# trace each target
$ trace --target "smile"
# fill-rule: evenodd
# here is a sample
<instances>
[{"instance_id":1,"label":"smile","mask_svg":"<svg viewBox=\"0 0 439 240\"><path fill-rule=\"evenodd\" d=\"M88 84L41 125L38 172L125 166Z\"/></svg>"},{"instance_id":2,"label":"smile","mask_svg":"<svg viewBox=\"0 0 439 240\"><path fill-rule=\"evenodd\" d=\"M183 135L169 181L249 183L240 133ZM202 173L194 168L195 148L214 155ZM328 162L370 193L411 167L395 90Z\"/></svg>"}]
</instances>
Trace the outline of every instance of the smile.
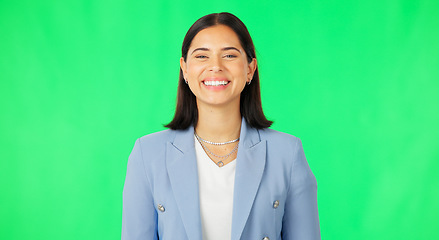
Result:
<instances>
[{"instance_id":1,"label":"smile","mask_svg":"<svg viewBox=\"0 0 439 240\"><path fill-rule=\"evenodd\" d=\"M227 85L230 81L203 81L203 84L207 86L223 86Z\"/></svg>"}]
</instances>

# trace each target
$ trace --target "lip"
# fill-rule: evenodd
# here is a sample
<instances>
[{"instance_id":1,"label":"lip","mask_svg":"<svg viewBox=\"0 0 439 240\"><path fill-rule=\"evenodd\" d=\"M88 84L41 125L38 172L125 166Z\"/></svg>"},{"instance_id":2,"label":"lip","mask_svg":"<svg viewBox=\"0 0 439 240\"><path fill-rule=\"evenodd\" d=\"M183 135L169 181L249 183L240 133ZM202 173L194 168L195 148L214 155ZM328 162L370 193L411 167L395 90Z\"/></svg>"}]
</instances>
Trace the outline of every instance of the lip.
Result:
<instances>
[{"instance_id":1,"label":"lip","mask_svg":"<svg viewBox=\"0 0 439 240\"><path fill-rule=\"evenodd\" d=\"M228 87L228 86L230 82L227 78L219 77L208 77L202 80L202 85L206 88L210 90L222 90ZM217 86L211 85L205 85L204 81L225 81L228 83L225 85L221 85Z\"/></svg>"},{"instance_id":2,"label":"lip","mask_svg":"<svg viewBox=\"0 0 439 240\"><path fill-rule=\"evenodd\" d=\"M219 77L208 77L202 80L203 82L206 81L226 81L230 82L227 78Z\"/></svg>"}]
</instances>

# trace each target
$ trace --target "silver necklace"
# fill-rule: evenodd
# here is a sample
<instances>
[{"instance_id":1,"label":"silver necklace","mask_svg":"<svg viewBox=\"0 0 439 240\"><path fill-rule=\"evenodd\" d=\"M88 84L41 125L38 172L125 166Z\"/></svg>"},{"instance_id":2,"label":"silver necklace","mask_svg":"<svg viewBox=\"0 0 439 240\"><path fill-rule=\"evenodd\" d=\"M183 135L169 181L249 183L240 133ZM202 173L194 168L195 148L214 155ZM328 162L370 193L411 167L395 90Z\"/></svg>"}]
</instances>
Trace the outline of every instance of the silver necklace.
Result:
<instances>
[{"instance_id":1,"label":"silver necklace","mask_svg":"<svg viewBox=\"0 0 439 240\"><path fill-rule=\"evenodd\" d=\"M225 142L213 142L206 140L205 140L199 136L198 135L195 131L194 133L197 139L205 143L207 143L213 145L224 145L232 143L239 141L239 137L236 139Z\"/></svg>"},{"instance_id":2,"label":"silver necklace","mask_svg":"<svg viewBox=\"0 0 439 240\"><path fill-rule=\"evenodd\" d=\"M218 167L220 167L224 166L224 161L239 148L238 147L239 144L236 144L232 151L225 155L218 155L214 153L200 140L199 136L195 134L195 136L204 149L210 154L218 158L223 159L215 163ZM213 162L213 159L212 160Z\"/></svg>"}]
</instances>

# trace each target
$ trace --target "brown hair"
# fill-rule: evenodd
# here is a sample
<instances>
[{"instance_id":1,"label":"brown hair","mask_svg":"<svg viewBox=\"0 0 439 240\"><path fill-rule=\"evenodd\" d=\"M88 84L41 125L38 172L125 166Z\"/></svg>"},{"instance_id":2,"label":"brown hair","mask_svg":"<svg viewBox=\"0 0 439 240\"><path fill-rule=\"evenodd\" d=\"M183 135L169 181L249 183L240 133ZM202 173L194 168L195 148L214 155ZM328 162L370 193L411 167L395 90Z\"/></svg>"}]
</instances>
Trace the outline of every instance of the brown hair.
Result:
<instances>
[{"instance_id":1,"label":"brown hair","mask_svg":"<svg viewBox=\"0 0 439 240\"><path fill-rule=\"evenodd\" d=\"M248 64L256 57L254 45L251 37L246 27L242 21L234 15L226 12L220 13L213 13L202 17L193 24L187 32L183 41L182 50L182 57L187 61L187 54L193 39L198 32L209 27L217 25L224 25L230 27L238 36L241 44L247 56ZM270 127L273 121L267 120L263 112L261 103L260 88L258 69L256 68L250 85L246 85L241 93L240 102L240 109L241 115L251 127L260 129ZM198 119L198 110L195 96L185 82L181 68L180 70L177 98L177 104L175 114L173 120L165 126L174 130L181 129L185 129L192 125L196 126Z\"/></svg>"}]
</instances>

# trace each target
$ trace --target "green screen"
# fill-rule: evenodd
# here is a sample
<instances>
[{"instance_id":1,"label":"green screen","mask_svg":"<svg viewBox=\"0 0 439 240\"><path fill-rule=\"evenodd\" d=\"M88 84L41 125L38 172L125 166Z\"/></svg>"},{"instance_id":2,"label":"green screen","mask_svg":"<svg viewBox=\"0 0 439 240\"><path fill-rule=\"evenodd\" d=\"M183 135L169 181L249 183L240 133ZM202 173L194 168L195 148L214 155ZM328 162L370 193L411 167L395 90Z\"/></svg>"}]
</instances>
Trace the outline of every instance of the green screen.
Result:
<instances>
[{"instance_id":1,"label":"green screen","mask_svg":"<svg viewBox=\"0 0 439 240\"><path fill-rule=\"evenodd\" d=\"M435 0L307 1L134 1L128 0L4 1L0 2L0 183L0 239L121 239L122 192L128 156L137 137L164 129L163 125L171 120L175 106L181 44L187 30L199 17L214 12L229 11L245 22L255 42L261 78L263 108L268 118L276 122L271 128L301 137L309 164L317 179L320 223L322 239L438 239L436 218L439 214L439 139L439 2Z\"/></svg>"}]
</instances>

